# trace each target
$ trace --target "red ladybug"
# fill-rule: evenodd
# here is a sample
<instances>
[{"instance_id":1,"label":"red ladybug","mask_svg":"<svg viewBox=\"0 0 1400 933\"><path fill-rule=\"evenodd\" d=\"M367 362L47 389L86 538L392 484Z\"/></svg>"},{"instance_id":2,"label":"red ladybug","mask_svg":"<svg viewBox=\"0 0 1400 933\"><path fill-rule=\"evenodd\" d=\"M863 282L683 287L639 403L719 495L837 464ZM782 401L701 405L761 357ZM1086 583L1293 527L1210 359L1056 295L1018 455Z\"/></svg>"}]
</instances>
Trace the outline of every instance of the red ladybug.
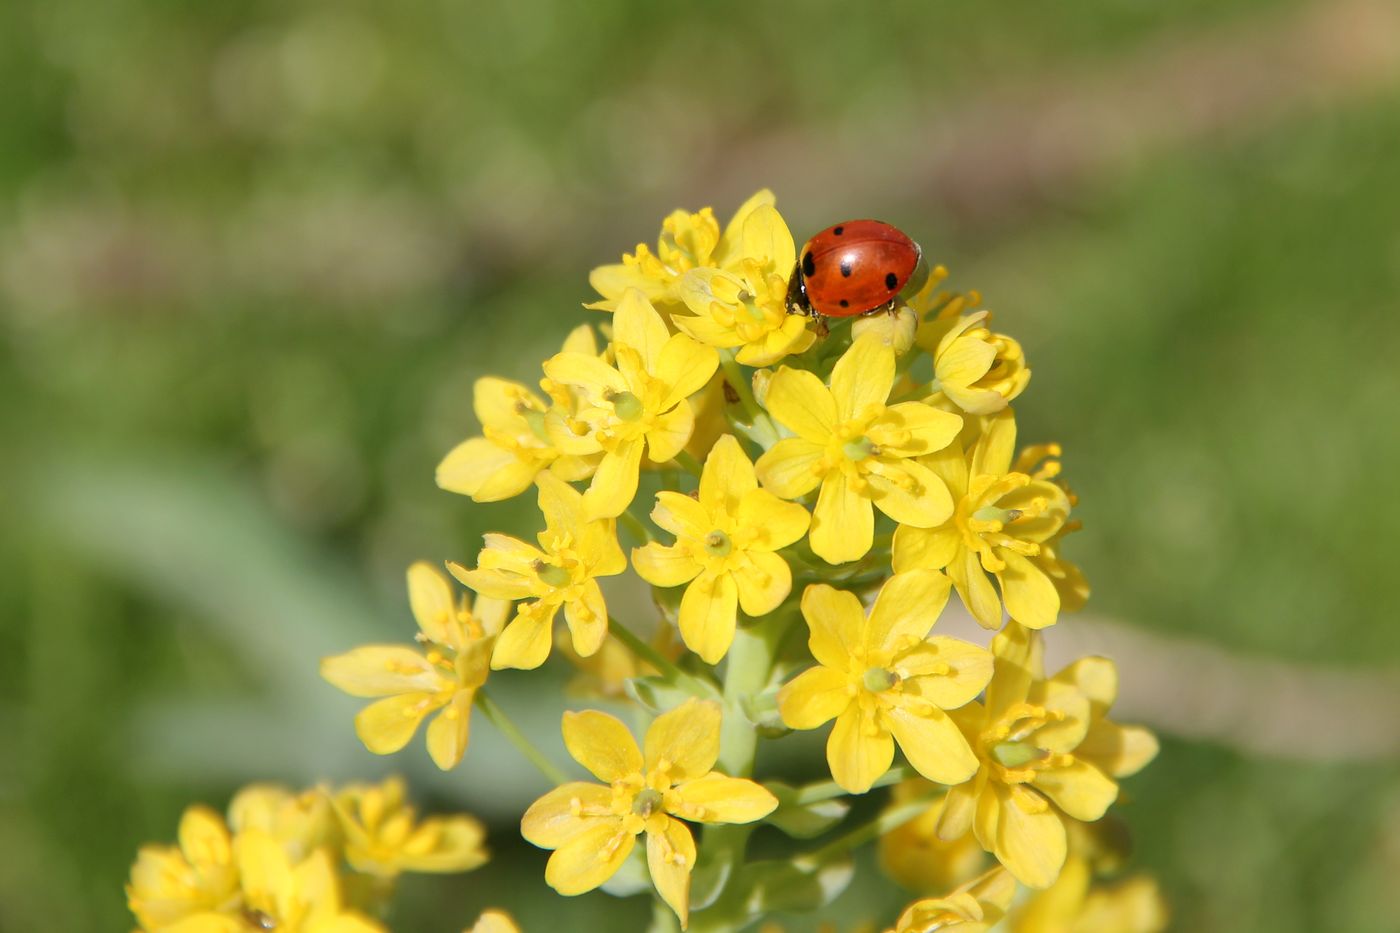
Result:
<instances>
[{"instance_id":1,"label":"red ladybug","mask_svg":"<svg viewBox=\"0 0 1400 933\"><path fill-rule=\"evenodd\" d=\"M787 302L790 311L821 317L850 317L892 304L923 266L920 246L894 226L875 220L850 220L830 227L816 234L803 246L789 283Z\"/></svg>"}]
</instances>

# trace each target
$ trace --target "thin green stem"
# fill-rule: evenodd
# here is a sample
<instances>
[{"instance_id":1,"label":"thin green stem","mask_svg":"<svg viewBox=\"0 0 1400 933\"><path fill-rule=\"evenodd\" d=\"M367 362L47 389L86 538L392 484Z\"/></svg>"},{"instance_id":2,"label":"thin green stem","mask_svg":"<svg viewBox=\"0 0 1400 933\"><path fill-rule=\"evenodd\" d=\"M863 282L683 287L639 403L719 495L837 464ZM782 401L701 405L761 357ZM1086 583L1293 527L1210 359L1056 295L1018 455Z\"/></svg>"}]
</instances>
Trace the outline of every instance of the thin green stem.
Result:
<instances>
[{"instance_id":1,"label":"thin green stem","mask_svg":"<svg viewBox=\"0 0 1400 933\"><path fill-rule=\"evenodd\" d=\"M478 690L475 696L475 704L486 716L503 736L553 784L560 785L568 782L568 776L535 746L484 690Z\"/></svg>"},{"instance_id":2,"label":"thin green stem","mask_svg":"<svg viewBox=\"0 0 1400 933\"><path fill-rule=\"evenodd\" d=\"M640 518L625 509L619 516L619 520L640 539L641 543L645 544L655 538Z\"/></svg>"},{"instance_id":3,"label":"thin green stem","mask_svg":"<svg viewBox=\"0 0 1400 933\"><path fill-rule=\"evenodd\" d=\"M803 806L847 795L849 793L833 781L825 781L804 786L799 789L794 799L795 805ZM901 766L892 769L873 783L872 788L878 788L892 785L914 776L915 772L907 766Z\"/></svg>"},{"instance_id":4,"label":"thin green stem","mask_svg":"<svg viewBox=\"0 0 1400 933\"><path fill-rule=\"evenodd\" d=\"M851 831L816 850L804 856L799 857L801 861L808 861L818 864L828 861L881 836L916 818L927 810L930 804L941 796L939 792L890 808L868 823Z\"/></svg>"},{"instance_id":5,"label":"thin green stem","mask_svg":"<svg viewBox=\"0 0 1400 933\"><path fill-rule=\"evenodd\" d=\"M609 632L637 657L654 667L662 676L674 682L687 682L692 679L670 660L666 658L655 648L610 616L609 621Z\"/></svg>"},{"instance_id":6,"label":"thin green stem","mask_svg":"<svg viewBox=\"0 0 1400 933\"><path fill-rule=\"evenodd\" d=\"M757 424L760 419L766 416L753 395L751 381L743 372L732 350L720 350L721 367L727 383L734 389L749 419L750 424Z\"/></svg>"},{"instance_id":7,"label":"thin green stem","mask_svg":"<svg viewBox=\"0 0 1400 933\"><path fill-rule=\"evenodd\" d=\"M692 454L685 450L681 450L676 455L674 459L686 471L698 479L702 474L702 468L700 464Z\"/></svg>"}]
</instances>

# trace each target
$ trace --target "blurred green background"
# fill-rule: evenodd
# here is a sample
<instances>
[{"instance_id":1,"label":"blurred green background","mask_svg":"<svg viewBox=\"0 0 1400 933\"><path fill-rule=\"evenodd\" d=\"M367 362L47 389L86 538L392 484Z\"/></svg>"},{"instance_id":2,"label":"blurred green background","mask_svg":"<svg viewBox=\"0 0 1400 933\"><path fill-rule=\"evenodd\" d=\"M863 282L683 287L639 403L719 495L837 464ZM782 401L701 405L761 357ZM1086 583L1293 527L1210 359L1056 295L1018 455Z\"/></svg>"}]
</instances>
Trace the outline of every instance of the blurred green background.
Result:
<instances>
[{"instance_id":1,"label":"blurred green background","mask_svg":"<svg viewBox=\"0 0 1400 933\"><path fill-rule=\"evenodd\" d=\"M527 929L639 928L647 905L595 895L564 903L543 886L543 854L518 841L512 818L543 785L481 721L463 769L438 775L418 742L389 761L365 753L350 729L355 704L317 678L320 654L411 634L401 575L411 559L471 556L484 529L528 530L519 504L477 506L433 486L438 457L474 430L469 387L487 371L527 379L585 312L587 270L654 236L665 211L713 204L723 217L757 187L771 186L798 239L845 216L882 216L909 231L1024 342L1036 375L1018 407L1026 439L1062 439L1087 528L1070 547L1095 584L1094 614L1244 656L1343 670L1330 684L1371 683L1400 669L1400 497L1391 496L1400 458L1400 9L1385 0L1232 0L853 4L452 2L111 0L15 0L0 5L0 754L0 930L125 930L124 875L139 843L170 839L186 802L224 803L240 782L407 774L425 806L469 808L489 819L498 860L472 876L406 880L395 921L400 930L460 931L486 903L514 909ZM1310 755L1316 724L1264 749L1182 725L1182 707L1212 707L1188 676L1143 716L1165 733L1162 758L1130 786L1139 865L1161 877L1182 930L1387 931L1400 911L1400 787L1395 704L1341 703L1336 730L1380 737L1363 756ZM536 682L502 675L496 693L526 726L553 735L559 702ZM871 880L832 905L831 918L892 920L899 895ZM1322 701L1302 678L1287 695L1302 709Z\"/></svg>"}]
</instances>

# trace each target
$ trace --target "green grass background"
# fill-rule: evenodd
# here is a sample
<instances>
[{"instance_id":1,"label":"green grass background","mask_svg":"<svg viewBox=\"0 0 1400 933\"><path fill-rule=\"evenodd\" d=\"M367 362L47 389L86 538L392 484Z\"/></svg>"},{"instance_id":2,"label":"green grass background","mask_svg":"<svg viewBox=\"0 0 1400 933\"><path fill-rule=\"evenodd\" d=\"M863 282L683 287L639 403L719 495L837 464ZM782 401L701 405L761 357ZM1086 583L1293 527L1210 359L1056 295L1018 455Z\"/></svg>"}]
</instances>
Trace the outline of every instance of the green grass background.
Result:
<instances>
[{"instance_id":1,"label":"green grass background","mask_svg":"<svg viewBox=\"0 0 1400 933\"><path fill-rule=\"evenodd\" d=\"M1096 612L1262 657L1372 668L1400 662L1397 471L1400 467L1400 83L1238 114L1229 128L1139 148L983 212L975 198L954 208L919 176L881 181L882 158L907 146L970 144L939 133L945 115L974 111L1004 87L1073 94L1078 75L1110 84L1162 43L1250 42L1296 14L1299 3L1213 2L770 4L352 2L21 0L0 7L0 742L0 929L123 930L125 872L139 843L170 838L187 801L223 804L240 782L407 774L425 806L470 808L490 820L497 861L472 876L407 879L394 920L400 930L458 931L486 904L512 908L528 929L640 929L647 906L597 895L563 902L542 883L543 854L518 841L512 820L543 785L481 722L466 765L444 777L416 744L390 761L367 754L350 731L354 704L317 678L320 654L410 634L401 571L414 558L470 557L485 529L528 530L528 502L478 506L433 487L434 463L473 428L469 386L484 372L527 378L585 312L587 270L654 234L673 206L733 208L747 191L772 186L798 238L846 215L884 215L910 231L1024 343L1036 374L1019 408L1025 437L1062 439L1087 528L1071 550L1096 584ZM1305 765L1167 738L1160 761L1130 785L1139 864L1162 878L1181 930L1389 931L1400 908L1400 800L1395 763ZM553 736L559 703L532 679L506 673L492 682L526 727ZM830 908L832 921L891 920L901 895L869 879ZM1056 140L1030 137L1021 156L1032 166Z\"/></svg>"}]
</instances>

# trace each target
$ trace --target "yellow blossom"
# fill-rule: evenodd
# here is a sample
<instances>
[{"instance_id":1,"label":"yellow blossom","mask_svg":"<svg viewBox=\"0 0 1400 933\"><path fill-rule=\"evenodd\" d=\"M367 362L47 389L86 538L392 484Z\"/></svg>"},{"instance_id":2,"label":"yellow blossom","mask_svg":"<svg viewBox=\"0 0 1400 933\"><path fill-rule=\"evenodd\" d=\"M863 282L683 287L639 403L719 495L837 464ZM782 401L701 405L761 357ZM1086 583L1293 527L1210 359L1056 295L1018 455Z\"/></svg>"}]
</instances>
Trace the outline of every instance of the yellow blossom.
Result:
<instances>
[{"instance_id":1,"label":"yellow blossom","mask_svg":"<svg viewBox=\"0 0 1400 933\"><path fill-rule=\"evenodd\" d=\"M279 785L259 783L242 788L229 804L229 827L235 834L254 829L267 833L279 841L292 859L298 861L305 858L318 848L330 847L338 851L341 844L341 829L330 799L325 790L317 789L295 792Z\"/></svg>"},{"instance_id":2,"label":"yellow blossom","mask_svg":"<svg viewBox=\"0 0 1400 933\"><path fill-rule=\"evenodd\" d=\"M982 435L966 455L957 444L925 460L947 485L956 500L952 515L941 524L924 529L902 525L894 535L893 561L896 572L917 568L945 568L965 605L978 622L991 630L1002 626L1004 604L1011 618L1031 628L1043 628L1056 622L1061 602L1056 582L1038 560L1044 543L1055 537L1065 526L1072 505L1063 487L1049 480L1058 472L1058 462L1051 463L1033 475L1012 471L1012 454L1016 438L1016 423L1009 408L989 419ZM1000 596L987 575L995 576L1000 587ZM1058 447L1043 448L1058 453Z\"/></svg>"},{"instance_id":3,"label":"yellow blossom","mask_svg":"<svg viewBox=\"0 0 1400 933\"><path fill-rule=\"evenodd\" d=\"M550 414L545 425L552 443L565 454L584 457L602 454L583 502L590 518L615 517L625 510L635 496L643 453L658 464L672 459L688 444L694 429L694 414L687 398L705 387L719 365L716 351L683 334L670 334L660 315L640 291L633 289L623 295L613 316L613 367L592 354L562 351L544 364L547 377L578 392L577 410L569 414Z\"/></svg>"},{"instance_id":4,"label":"yellow blossom","mask_svg":"<svg viewBox=\"0 0 1400 933\"><path fill-rule=\"evenodd\" d=\"M1009 920L1009 933L1160 933L1167 928L1169 918L1165 903L1156 882L1148 876L1134 876L1109 885L1093 886L1090 867L1085 859L1071 854L1058 879L1050 888L1037 893L1013 911Z\"/></svg>"},{"instance_id":5,"label":"yellow blossom","mask_svg":"<svg viewBox=\"0 0 1400 933\"><path fill-rule=\"evenodd\" d=\"M903 525L928 529L948 520L954 507L945 481L916 459L946 447L961 430L962 418L917 401L886 405L895 377L895 352L872 333L856 341L834 366L829 388L810 372L783 367L770 379L764 401L771 414L797 436L782 439L759 459L756 470L764 486L783 498L798 498L820 486L810 534L811 550L832 564L861 559L873 546L874 506Z\"/></svg>"},{"instance_id":6,"label":"yellow blossom","mask_svg":"<svg viewBox=\"0 0 1400 933\"><path fill-rule=\"evenodd\" d=\"M547 473L538 477L538 504L547 524L538 537L538 547L503 534L488 534L474 571L450 562L448 568L458 580L482 595L500 599L529 600L517 605L514 616L497 638L490 664L492 668L539 668L551 651L553 620L562 606L576 653L587 658L596 652L607 635L607 608L596 578L619 574L626 569L626 559L618 544L613 520L592 521L585 519L583 497L566 483Z\"/></svg>"},{"instance_id":7,"label":"yellow blossom","mask_svg":"<svg viewBox=\"0 0 1400 933\"><path fill-rule=\"evenodd\" d=\"M483 826L474 818L465 814L417 820L415 809L405 800L405 787L401 778L392 777L379 784L356 784L345 787L335 796L335 806L344 830L346 859L358 871L389 879L404 871L440 873L463 872L476 868L486 861Z\"/></svg>"},{"instance_id":8,"label":"yellow blossom","mask_svg":"<svg viewBox=\"0 0 1400 933\"><path fill-rule=\"evenodd\" d=\"M980 693L992 674L992 657L985 649L957 639L927 635L949 597L949 580L935 571L924 570L895 575L884 584L868 617L856 595L822 584L807 587L800 606L810 631L809 647L817 663L781 688L778 697L781 719L792 729L812 729L836 719L825 750L834 781L850 793L865 793L890 767L896 741L913 767L926 778L944 784L958 784L977 770L977 760L963 735L946 711L965 705Z\"/></svg>"},{"instance_id":9,"label":"yellow blossom","mask_svg":"<svg viewBox=\"0 0 1400 933\"><path fill-rule=\"evenodd\" d=\"M194 916L166 929L161 933L252 933L274 929L279 933L388 933L383 926L345 907L339 878L327 850L321 849L300 860L293 860L273 836L256 829L240 833L233 844L242 882L243 904L238 915L208 913Z\"/></svg>"},{"instance_id":10,"label":"yellow blossom","mask_svg":"<svg viewBox=\"0 0 1400 933\"><path fill-rule=\"evenodd\" d=\"M654 253L644 244L638 244L634 254L624 254L621 263L597 267L589 275L590 284L604 299L586 306L601 310L614 311L627 290L637 288L666 315L683 310L679 289L680 280L689 270L697 268L717 268L727 265L739 254L742 234L747 218L758 208L773 205L775 198L771 191L764 189L754 195L739 208L722 233L712 209L707 207L695 213L677 209L664 219L657 248Z\"/></svg>"},{"instance_id":11,"label":"yellow blossom","mask_svg":"<svg viewBox=\"0 0 1400 933\"><path fill-rule=\"evenodd\" d=\"M511 916L504 911L493 909L483 912L474 926L463 933L521 933L520 929Z\"/></svg>"},{"instance_id":12,"label":"yellow blossom","mask_svg":"<svg viewBox=\"0 0 1400 933\"><path fill-rule=\"evenodd\" d=\"M924 812L881 836L878 845L880 865L887 875L904 887L922 895L945 891L971 879L982 870L987 856L970 832L957 840L945 841L936 834L943 808L943 799L939 798L930 803ZM891 806L896 807L927 795L933 789L930 783L922 779L909 779L897 785L892 793Z\"/></svg>"},{"instance_id":13,"label":"yellow blossom","mask_svg":"<svg viewBox=\"0 0 1400 933\"><path fill-rule=\"evenodd\" d=\"M427 563L419 562L409 568L407 576L411 609L419 625L418 648L405 645L365 645L344 654L323 659L320 672L326 680L354 696L380 698L356 715L356 731L367 748L375 754L391 754L405 747L426 715L441 709L427 730L427 749L438 767L445 770L458 764L468 745L470 715L476 690L485 682L494 643L510 604L484 595L476 601L476 613L465 595L456 601L446 576Z\"/></svg>"},{"instance_id":14,"label":"yellow blossom","mask_svg":"<svg viewBox=\"0 0 1400 933\"><path fill-rule=\"evenodd\" d=\"M906 353L913 347L916 333L919 323L917 314L909 305L901 304L889 312L873 313L858 316L851 324L851 332L852 340L857 340L868 333L873 334L883 343L893 349L898 357Z\"/></svg>"},{"instance_id":15,"label":"yellow blossom","mask_svg":"<svg viewBox=\"0 0 1400 933\"><path fill-rule=\"evenodd\" d=\"M131 870L130 881L126 889L129 907L145 930L158 933L191 916L225 914L235 918L241 904L238 875L229 831L222 818L208 807L195 805L185 810L179 826L178 846L142 846Z\"/></svg>"},{"instance_id":16,"label":"yellow blossom","mask_svg":"<svg viewBox=\"0 0 1400 933\"><path fill-rule=\"evenodd\" d=\"M992 642L997 665L983 702L974 702L953 714L978 755L977 774L949 791L938 833L945 839L956 839L972 828L979 842L1022 882L1038 889L1053 884L1067 856L1066 817L1087 822L1099 819L1118 795L1117 779L1137 772L1155 756L1158 744L1150 732L1139 727L1123 727L1105 718L1117 692L1117 673L1111 661L1096 657L1082 658L1047 681L1042 675L1040 634L1012 622Z\"/></svg>"},{"instance_id":17,"label":"yellow blossom","mask_svg":"<svg viewBox=\"0 0 1400 933\"><path fill-rule=\"evenodd\" d=\"M709 346L736 350L737 361L749 366L767 366L788 355L806 350L815 340L807 315L788 313L787 293L797 254L792 235L782 217L770 203L757 206L747 215L740 232L738 251L722 268L701 267L690 270L679 283L679 293L690 313L673 315L674 325Z\"/></svg>"},{"instance_id":18,"label":"yellow blossom","mask_svg":"<svg viewBox=\"0 0 1400 933\"><path fill-rule=\"evenodd\" d=\"M1002 410L1024 390L1031 376L1019 343L1010 337L993 332L987 327L991 312L983 310L962 316L941 316L920 326L915 337L916 343L930 354L935 365L930 402L976 415L988 415Z\"/></svg>"},{"instance_id":19,"label":"yellow blossom","mask_svg":"<svg viewBox=\"0 0 1400 933\"><path fill-rule=\"evenodd\" d=\"M790 594L792 582L790 567L775 551L800 539L806 532L811 518L802 506L784 501L759 488L753 467L736 438L727 434L716 443L704 465L697 499L674 491L661 491L652 518L658 525L677 536L675 545L665 546L655 541L633 551L633 565L643 579L662 588L688 584L680 603L679 627L684 643L710 665L718 663L733 642L738 607L752 618L774 611Z\"/></svg>"},{"instance_id":20,"label":"yellow blossom","mask_svg":"<svg viewBox=\"0 0 1400 933\"><path fill-rule=\"evenodd\" d=\"M900 917L895 927L886 933L928 933L932 931L956 931L960 933L987 933L1001 921L1015 893L1015 881L1004 871L997 870L957 889L945 897L923 899L909 906Z\"/></svg>"},{"instance_id":21,"label":"yellow blossom","mask_svg":"<svg viewBox=\"0 0 1400 933\"><path fill-rule=\"evenodd\" d=\"M713 770L719 752L721 713L717 703L692 699L655 719L646 734L644 754L624 725L614 717L595 711L564 714L563 735L570 754L604 784L571 781L535 801L522 818L522 835L538 847L554 850L546 869L546 881L562 895L578 895L597 888L615 874L635 846L637 835L646 832L648 866L655 889L687 926L690 876L696 860L695 842L686 821L706 823L749 823L765 817L777 807L777 800L763 787L747 779L727 777Z\"/></svg>"},{"instance_id":22,"label":"yellow blossom","mask_svg":"<svg viewBox=\"0 0 1400 933\"><path fill-rule=\"evenodd\" d=\"M565 480L587 479L596 467L599 457L562 455L549 438L545 420L551 408L568 411L571 407L569 394L545 379L540 385L555 398L551 406L522 383L495 377L478 378L474 387L474 411L482 426L482 436L468 439L449 452L437 469L436 482L444 489L470 496L479 503L511 498L529 488L542 470L548 469ZM563 347L564 352L596 356L598 352L591 328L585 325L573 330Z\"/></svg>"}]
</instances>

